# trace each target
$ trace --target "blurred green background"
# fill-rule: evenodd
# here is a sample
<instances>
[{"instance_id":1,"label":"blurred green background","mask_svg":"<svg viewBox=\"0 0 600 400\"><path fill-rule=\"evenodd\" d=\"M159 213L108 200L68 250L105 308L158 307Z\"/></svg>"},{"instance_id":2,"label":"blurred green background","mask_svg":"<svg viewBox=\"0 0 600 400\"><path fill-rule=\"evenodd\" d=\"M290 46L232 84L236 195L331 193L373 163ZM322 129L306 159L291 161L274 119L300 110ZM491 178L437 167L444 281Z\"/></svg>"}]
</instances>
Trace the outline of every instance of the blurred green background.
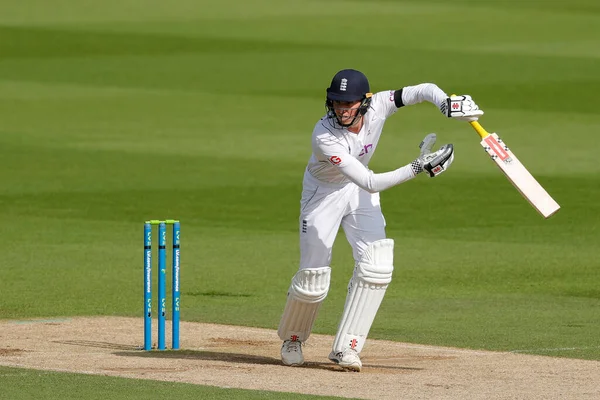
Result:
<instances>
[{"instance_id":1,"label":"blurred green background","mask_svg":"<svg viewBox=\"0 0 600 400\"><path fill-rule=\"evenodd\" d=\"M600 153L598 100L600 84L600 4L596 1L327 1L113 1L3 1L0 5L0 249L0 318L9 319L86 315L142 316L142 221L152 218L179 218L182 222L182 320L276 328L298 260L297 224L302 175L310 153L310 135L315 122L324 114L325 87L338 69L356 68L368 75L374 92L432 81L448 93L471 94L486 114L480 121L489 131L496 131L563 208L557 215L546 221L527 204L482 151L476 133L465 123L446 119L429 103L404 108L389 119L370 169L380 173L407 164L418 155L418 143L426 133L437 132L440 143L453 142L457 153L451 170L434 181L423 176L381 194L390 237L396 239L394 278L372 329L370 338L600 360L600 278L599 243ZM334 248L332 286L313 331L334 335L353 265L350 248L341 234Z\"/></svg>"}]
</instances>

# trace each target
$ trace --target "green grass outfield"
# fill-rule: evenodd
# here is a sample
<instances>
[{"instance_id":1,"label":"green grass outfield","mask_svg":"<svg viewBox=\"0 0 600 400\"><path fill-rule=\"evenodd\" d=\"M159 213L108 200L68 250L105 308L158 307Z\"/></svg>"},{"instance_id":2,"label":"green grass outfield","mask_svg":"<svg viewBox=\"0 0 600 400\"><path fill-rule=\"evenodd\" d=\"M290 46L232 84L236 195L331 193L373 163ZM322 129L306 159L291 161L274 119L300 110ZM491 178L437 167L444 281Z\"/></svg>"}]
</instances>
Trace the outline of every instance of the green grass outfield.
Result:
<instances>
[{"instance_id":1,"label":"green grass outfield","mask_svg":"<svg viewBox=\"0 0 600 400\"><path fill-rule=\"evenodd\" d=\"M456 159L450 171L434 180L423 176L381 194L390 237L396 239L396 273L369 337L418 343L600 360L600 241L600 112L600 6L596 0L554 1L252 1L79 1L5 0L0 3L0 289L0 319L15 319L86 315L142 316L142 221L151 218L179 218L182 222L182 320L276 328L284 304L286 291L298 261L297 219L303 170L309 156L311 128L324 111L324 91L336 70L352 67L366 72L374 92L432 81L448 92L471 94L486 113L481 122L489 131L497 131L521 160L563 207L548 221L537 214L486 157L468 124L447 120L429 103L403 109L389 120L370 168L380 173L408 163L416 157L418 143L427 132L437 132L439 141L455 143ZM0 378L17 398L64 398L59 389L65 385L88 387L91 393L113 384L112 398L131 398L139 389L139 382L2 368ZM334 249L332 287L315 326L315 333L334 334L353 265L350 249L342 233ZM157 392L168 386L185 397L205 392L189 385L155 384ZM230 391L225 397L216 390L211 398L258 399L252 392ZM21 387L15 374L43 384Z\"/></svg>"},{"instance_id":2,"label":"green grass outfield","mask_svg":"<svg viewBox=\"0 0 600 400\"><path fill-rule=\"evenodd\" d=\"M76 400L83 399L94 400L117 399L137 400L162 399L195 400L199 399L222 400L238 399L251 400L262 400L266 399L277 400L316 400L339 399L339 397L332 397L301 395L289 393L227 389L181 383L163 382L66 373L30 370L15 368L0 367L0 380L4 387L0 399L45 399Z\"/></svg>"}]
</instances>

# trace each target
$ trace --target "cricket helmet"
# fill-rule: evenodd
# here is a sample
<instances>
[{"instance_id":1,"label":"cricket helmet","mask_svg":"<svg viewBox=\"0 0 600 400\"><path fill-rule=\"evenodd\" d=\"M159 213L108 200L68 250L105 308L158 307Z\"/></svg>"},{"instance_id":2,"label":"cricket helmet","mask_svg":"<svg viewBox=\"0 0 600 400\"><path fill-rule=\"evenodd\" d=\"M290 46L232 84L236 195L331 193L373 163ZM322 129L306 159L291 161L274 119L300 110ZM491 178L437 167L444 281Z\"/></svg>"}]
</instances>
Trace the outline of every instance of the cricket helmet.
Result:
<instances>
[{"instance_id":1,"label":"cricket helmet","mask_svg":"<svg viewBox=\"0 0 600 400\"><path fill-rule=\"evenodd\" d=\"M362 72L352 69L345 69L336 73L332 80L330 85L327 89L326 106L329 117L335 119L338 124L344 127L350 126L354 124L356 120L366 113L370 105L372 93L370 93L370 86L367 78ZM334 111L333 106L333 101L348 102L361 101L358 112L353 120L350 124L342 124Z\"/></svg>"}]
</instances>

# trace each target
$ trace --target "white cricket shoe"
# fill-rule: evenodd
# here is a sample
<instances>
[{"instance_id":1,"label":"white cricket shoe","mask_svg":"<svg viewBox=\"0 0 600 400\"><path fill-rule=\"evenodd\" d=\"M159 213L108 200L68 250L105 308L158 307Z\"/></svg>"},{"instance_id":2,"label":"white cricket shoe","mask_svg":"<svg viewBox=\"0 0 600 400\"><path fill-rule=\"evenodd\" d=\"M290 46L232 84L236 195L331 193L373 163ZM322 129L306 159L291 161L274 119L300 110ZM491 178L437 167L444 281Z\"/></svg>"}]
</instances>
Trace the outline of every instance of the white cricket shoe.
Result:
<instances>
[{"instance_id":1,"label":"white cricket shoe","mask_svg":"<svg viewBox=\"0 0 600 400\"><path fill-rule=\"evenodd\" d=\"M359 354L354 349L348 348L341 352L335 353L333 351L329 354L328 358L332 361L336 363L341 367L347 370L358 372L360 372L362 367L362 363L360 359Z\"/></svg>"},{"instance_id":2,"label":"white cricket shoe","mask_svg":"<svg viewBox=\"0 0 600 400\"><path fill-rule=\"evenodd\" d=\"M281 357L283 364L290 366L299 366L304 363L304 359L302 351L302 342L297 340L285 340L282 345L281 350Z\"/></svg>"}]
</instances>

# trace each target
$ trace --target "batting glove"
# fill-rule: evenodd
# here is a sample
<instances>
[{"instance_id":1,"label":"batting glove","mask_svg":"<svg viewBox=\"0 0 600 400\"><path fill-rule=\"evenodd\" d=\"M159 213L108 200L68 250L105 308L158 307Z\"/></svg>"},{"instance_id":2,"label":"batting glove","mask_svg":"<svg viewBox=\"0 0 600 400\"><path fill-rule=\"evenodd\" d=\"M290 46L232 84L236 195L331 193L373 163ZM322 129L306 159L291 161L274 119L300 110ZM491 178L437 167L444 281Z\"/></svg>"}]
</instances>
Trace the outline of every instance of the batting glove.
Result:
<instances>
[{"instance_id":1,"label":"batting glove","mask_svg":"<svg viewBox=\"0 0 600 400\"><path fill-rule=\"evenodd\" d=\"M449 144L443 145L438 151L432 152L432 148L436 141L436 134L432 133L426 136L420 144L419 146L421 150L418 158L411 163L412 168L415 175L423 171L426 171L430 177L434 177L442 173L450 166L454 158L453 144Z\"/></svg>"},{"instance_id":2,"label":"batting glove","mask_svg":"<svg viewBox=\"0 0 600 400\"><path fill-rule=\"evenodd\" d=\"M440 104L440 111L449 118L453 118L459 120L471 122L473 121L477 121L479 117L483 115L484 113L472 99L470 95L452 95Z\"/></svg>"}]
</instances>

